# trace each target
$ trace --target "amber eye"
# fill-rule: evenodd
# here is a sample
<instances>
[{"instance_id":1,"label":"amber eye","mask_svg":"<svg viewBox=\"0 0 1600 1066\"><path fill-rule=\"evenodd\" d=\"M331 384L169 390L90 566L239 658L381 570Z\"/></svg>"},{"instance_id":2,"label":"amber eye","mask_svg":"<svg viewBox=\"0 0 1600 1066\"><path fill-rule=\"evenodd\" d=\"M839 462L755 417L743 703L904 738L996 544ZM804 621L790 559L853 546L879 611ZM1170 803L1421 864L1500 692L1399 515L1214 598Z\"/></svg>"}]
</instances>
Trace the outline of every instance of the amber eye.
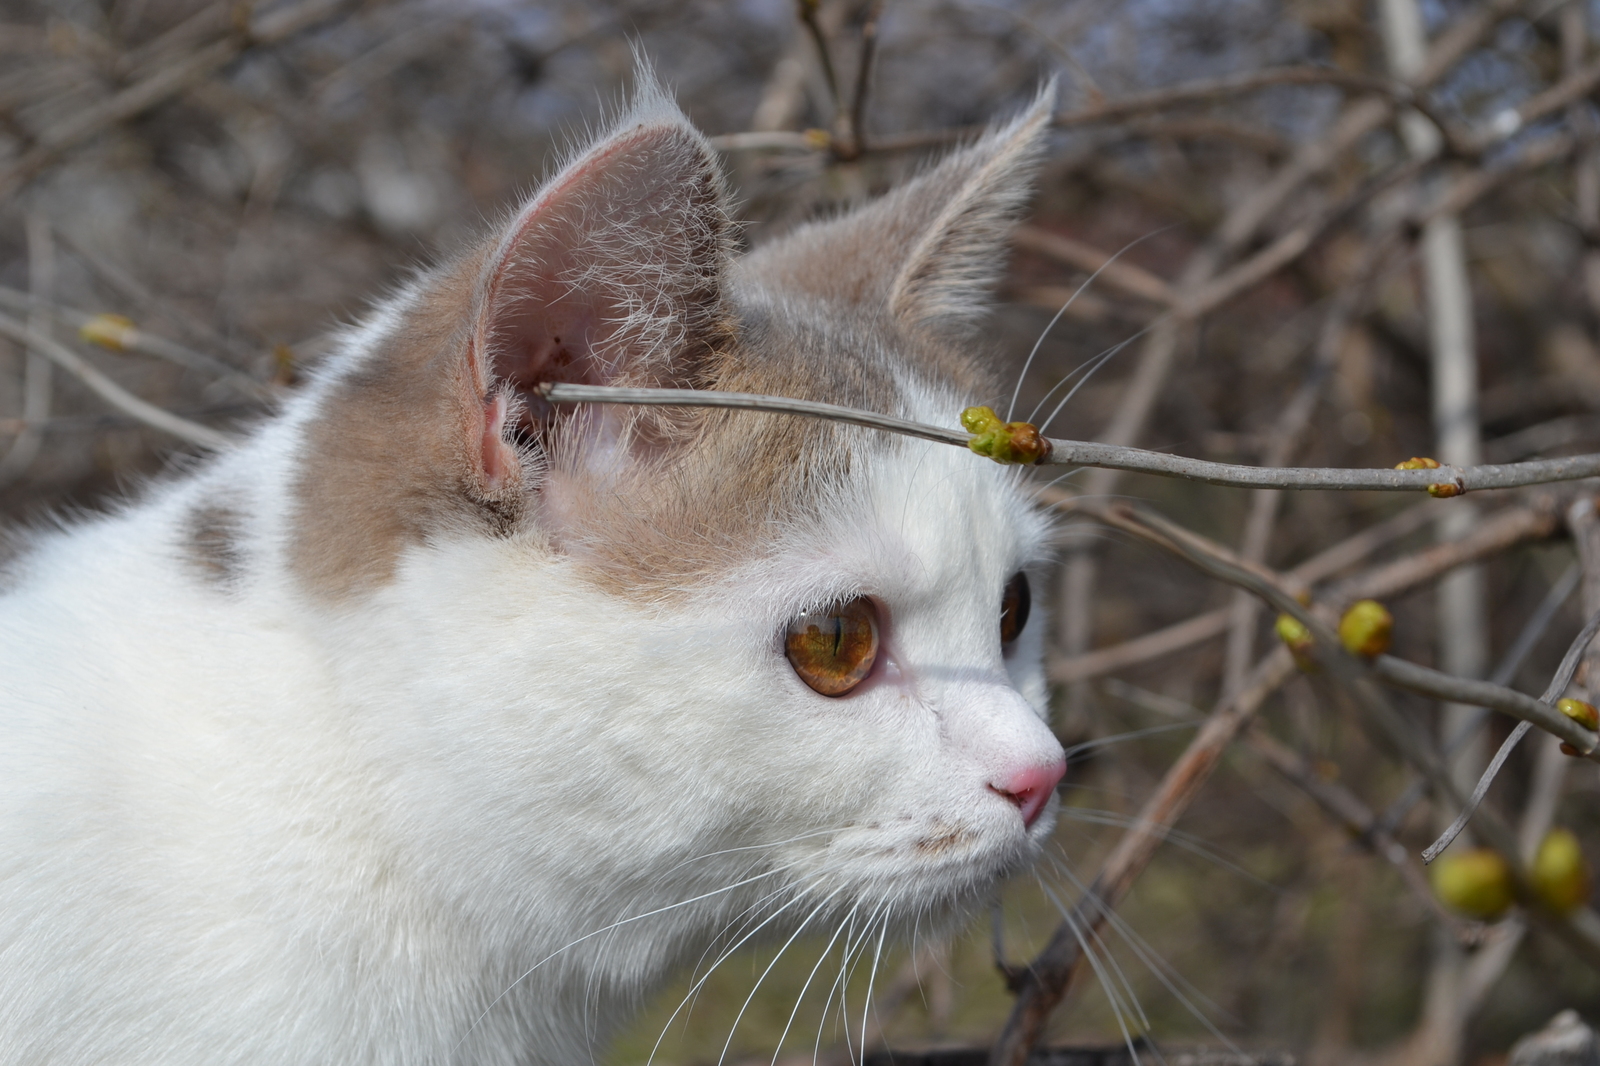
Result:
<instances>
[{"instance_id":1,"label":"amber eye","mask_svg":"<svg viewBox=\"0 0 1600 1066\"><path fill-rule=\"evenodd\" d=\"M1009 646L1021 635L1027 623L1031 607L1031 592L1026 573L1018 571L1008 582L1003 593L1000 629L1002 645Z\"/></svg>"},{"instance_id":2,"label":"amber eye","mask_svg":"<svg viewBox=\"0 0 1600 1066\"><path fill-rule=\"evenodd\" d=\"M786 655L800 679L820 694L832 697L842 696L853 690L870 674L878 652L878 613L871 599L857 597L819 612L799 616L789 623L785 639Z\"/></svg>"}]
</instances>

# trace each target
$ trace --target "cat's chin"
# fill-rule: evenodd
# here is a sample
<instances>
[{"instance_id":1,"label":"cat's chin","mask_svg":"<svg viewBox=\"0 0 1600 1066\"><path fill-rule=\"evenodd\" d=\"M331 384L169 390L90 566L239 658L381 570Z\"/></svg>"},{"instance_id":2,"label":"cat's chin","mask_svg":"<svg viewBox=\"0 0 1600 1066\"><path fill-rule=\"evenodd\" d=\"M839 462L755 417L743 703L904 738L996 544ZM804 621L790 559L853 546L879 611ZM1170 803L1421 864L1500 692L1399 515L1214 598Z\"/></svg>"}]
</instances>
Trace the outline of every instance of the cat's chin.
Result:
<instances>
[{"instance_id":1,"label":"cat's chin","mask_svg":"<svg viewBox=\"0 0 1600 1066\"><path fill-rule=\"evenodd\" d=\"M846 831L805 856L796 857L796 885L826 885L841 892L841 896L868 909L881 903L907 913L944 916L956 921L992 900L1004 881L1032 870L1055 826L1057 802L1052 803L1027 830L1013 819L1005 824L927 822L863 826Z\"/></svg>"}]
</instances>

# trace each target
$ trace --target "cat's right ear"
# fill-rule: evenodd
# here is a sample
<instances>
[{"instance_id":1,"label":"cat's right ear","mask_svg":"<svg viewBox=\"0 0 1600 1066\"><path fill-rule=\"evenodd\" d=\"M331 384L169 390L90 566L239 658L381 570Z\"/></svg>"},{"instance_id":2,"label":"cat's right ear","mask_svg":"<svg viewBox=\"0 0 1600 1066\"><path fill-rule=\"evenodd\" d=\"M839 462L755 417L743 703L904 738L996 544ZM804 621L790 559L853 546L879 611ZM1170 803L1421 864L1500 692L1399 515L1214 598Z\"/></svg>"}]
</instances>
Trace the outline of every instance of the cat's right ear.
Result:
<instances>
[{"instance_id":1,"label":"cat's right ear","mask_svg":"<svg viewBox=\"0 0 1600 1066\"><path fill-rule=\"evenodd\" d=\"M527 464L529 447L548 443L553 431L570 451L588 446L581 433L560 431L562 424L605 428L603 418L565 424L535 390L542 381L667 386L696 384L700 368L731 335L723 282L732 247L723 181L711 148L645 70L631 107L607 132L569 162L489 240L455 263L424 277L386 308L356 342L360 349L329 382L308 430L297 508L304 542L315 547L302 562L316 583L348 589L382 577L402 544L469 515L502 527L514 521L537 486ZM590 441L614 450L617 439Z\"/></svg>"},{"instance_id":2,"label":"cat's right ear","mask_svg":"<svg viewBox=\"0 0 1600 1066\"><path fill-rule=\"evenodd\" d=\"M610 133L569 163L530 200L503 231L479 278L475 327L468 357L485 412L480 451L486 491L513 477L517 457L507 438L546 440L557 415L536 388L546 382L665 387L694 381L698 362L727 338L729 317L724 306L723 281L731 250L724 181L711 148L644 69L632 108Z\"/></svg>"},{"instance_id":3,"label":"cat's right ear","mask_svg":"<svg viewBox=\"0 0 1600 1066\"><path fill-rule=\"evenodd\" d=\"M549 430L556 414L535 390L543 382L669 386L695 379L695 364L727 336L722 280L731 253L724 181L710 146L646 73L631 111L610 134L567 165L519 213L505 231L483 270L473 348L491 421L504 408L521 436L538 438ZM493 458L498 432L486 423L483 451L490 476L512 457Z\"/></svg>"}]
</instances>

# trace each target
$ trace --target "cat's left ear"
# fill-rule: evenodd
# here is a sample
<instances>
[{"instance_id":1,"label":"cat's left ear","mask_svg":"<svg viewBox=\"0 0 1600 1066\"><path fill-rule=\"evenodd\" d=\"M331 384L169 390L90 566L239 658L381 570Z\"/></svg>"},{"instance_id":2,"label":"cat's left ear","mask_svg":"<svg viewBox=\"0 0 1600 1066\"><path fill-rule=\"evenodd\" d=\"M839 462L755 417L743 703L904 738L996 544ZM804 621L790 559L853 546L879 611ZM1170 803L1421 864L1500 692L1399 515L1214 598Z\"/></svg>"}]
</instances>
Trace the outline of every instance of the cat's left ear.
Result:
<instances>
[{"instance_id":1,"label":"cat's left ear","mask_svg":"<svg viewBox=\"0 0 1600 1066\"><path fill-rule=\"evenodd\" d=\"M926 197L940 203L938 212L908 249L886 297L891 315L909 325L951 328L969 326L985 313L1002 274L1012 231L1028 202L1053 110L1056 92L1053 80L1042 90L1025 113L903 191L910 196Z\"/></svg>"},{"instance_id":2,"label":"cat's left ear","mask_svg":"<svg viewBox=\"0 0 1600 1066\"><path fill-rule=\"evenodd\" d=\"M809 225L760 248L742 260L740 268L771 290L800 292L877 313L886 312L902 326L945 333L969 331L987 311L1004 266L1010 235L1028 200L1053 112L1056 85L1051 81L1023 114L948 158L913 181L846 215Z\"/></svg>"}]
</instances>

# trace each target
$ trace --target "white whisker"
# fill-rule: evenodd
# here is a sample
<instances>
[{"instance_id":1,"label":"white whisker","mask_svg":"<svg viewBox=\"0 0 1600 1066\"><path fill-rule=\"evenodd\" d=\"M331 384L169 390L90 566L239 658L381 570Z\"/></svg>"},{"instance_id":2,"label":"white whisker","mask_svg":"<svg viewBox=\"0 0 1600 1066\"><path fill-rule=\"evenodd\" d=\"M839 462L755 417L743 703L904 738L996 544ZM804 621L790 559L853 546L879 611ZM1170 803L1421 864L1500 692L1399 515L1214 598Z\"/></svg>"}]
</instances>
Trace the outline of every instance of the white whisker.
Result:
<instances>
[{"instance_id":1,"label":"white whisker","mask_svg":"<svg viewBox=\"0 0 1600 1066\"><path fill-rule=\"evenodd\" d=\"M869 976L863 1011L861 1033L861 1066L865 1066L865 1058L867 1046L867 1030L873 1004L873 994L876 973L881 959L882 951L888 927L889 919L887 913L881 922L879 935Z\"/></svg>"},{"instance_id":2,"label":"white whisker","mask_svg":"<svg viewBox=\"0 0 1600 1066\"><path fill-rule=\"evenodd\" d=\"M1077 392L1092 378L1095 373L1130 344L1144 335L1167 317L1162 315L1148 325L1098 357L1090 368L1057 405L1048 418L1037 424L1040 434L1044 434L1050 424Z\"/></svg>"},{"instance_id":3,"label":"white whisker","mask_svg":"<svg viewBox=\"0 0 1600 1066\"><path fill-rule=\"evenodd\" d=\"M840 987L838 978L830 986L828 995L823 1004L816 1041L814 1045L813 1066L817 1066L822 1038L822 1034L826 1024L828 1008L831 1004L834 989ZM840 978L843 977L845 963L848 959L850 942L855 925L855 917L861 904L857 903L841 923L841 929L848 927L842 949L843 953L840 966Z\"/></svg>"},{"instance_id":4,"label":"white whisker","mask_svg":"<svg viewBox=\"0 0 1600 1066\"><path fill-rule=\"evenodd\" d=\"M1088 961L1109 1001L1126 1046L1135 1066L1139 1066L1141 1061L1126 1023L1126 1016L1120 995L1104 971L1099 960L1088 943L1078 922L1071 909L1062 906L1061 901L1046 888L1046 892L1061 910L1064 922L1078 943L1083 957Z\"/></svg>"},{"instance_id":5,"label":"white whisker","mask_svg":"<svg viewBox=\"0 0 1600 1066\"><path fill-rule=\"evenodd\" d=\"M526 970L506 987L480 1014L457 1042L452 1050L459 1050L460 1046L499 1003L525 980L548 962L572 948L592 938L612 931L624 925L661 914L733 891L743 886L780 873L796 864L788 864L706 893L615 922L586 934L551 952Z\"/></svg>"},{"instance_id":6,"label":"white whisker","mask_svg":"<svg viewBox=\"0 0 1600 1066\"><path fill-rule=\"evenodd\" d=\"M1241 1053L1229 1038L1218 1029L1204 1009L1190 999L1191 995L1207 1008L1220 1014L1228 1014L1223 1008L1196 987L1157 953L1146 940L1137 933L1127 921L1096 898L1092 904L1151 972L1185 1008L1198 1021L1230 1051ZM1074 875L1068 865L1053 856L1047 856L1054 867L1087 897L1087 890L1080 879Z\"/></svg>"},{"instance_id":7,"label":"white whisker","mask_svg":"<svg viewBox=\"0 0 1600 1066\"><path fill-rule=\"evenodd\" d=\"M730 1028L729 1034L718 1060L718 1066L724 1061L733 1040L737 1027L764 980L788 949L803 932L813 917L827 906L829 902L844 889L837 888L825 898L802 920L799 926L779 950L758 978L737 1014Z\"/></svg>"},{"instance_id":8,"label":"white whisker","mask_svg":"<svg viewBox=\"0 0 1600 1066\"><path fill-rule=\"evenodd\" d=\"M798 1013L804 997L813 979L831 952L834 944L846 926L842 919L839 925L824 948L803 985L796 999L795 1007L793 1008L774 1050L772 1065L776 1066L777 1057Z\"/></svg>"},{"instance_id":9,"label":"white whisker","mask_svg":"<svg viewBox=\"0 0 1600 1066\"><path fill-rule=\"evenodd\" d=\"M742 946L790 907L804 898L806 890L801 892L759 924L725 952L717 960L694 984L677 1007L668 1018L647 1059L646 1066L651 1066L655 1056L671 1025L685 1007L720 965Z\"/></svg>"},{"instance_id":10,"label":"white whisker","mask_svg":"<svg viewBox=\"0 0 1600 1066\"><path fill-rule=\"evenodd\" d=\"M1007 409L1005 420L1010 421L1014 413L1020 390L1028 372L1042 344L1059 320L1078 298L1102 273L1131 249L1146 240L1165 232L1174 227L1170 225L1147 233L1129 242L1111 256L1086 278L1055 314L1037 339L1023 365Z\"/></svg>"}]
</instances>

